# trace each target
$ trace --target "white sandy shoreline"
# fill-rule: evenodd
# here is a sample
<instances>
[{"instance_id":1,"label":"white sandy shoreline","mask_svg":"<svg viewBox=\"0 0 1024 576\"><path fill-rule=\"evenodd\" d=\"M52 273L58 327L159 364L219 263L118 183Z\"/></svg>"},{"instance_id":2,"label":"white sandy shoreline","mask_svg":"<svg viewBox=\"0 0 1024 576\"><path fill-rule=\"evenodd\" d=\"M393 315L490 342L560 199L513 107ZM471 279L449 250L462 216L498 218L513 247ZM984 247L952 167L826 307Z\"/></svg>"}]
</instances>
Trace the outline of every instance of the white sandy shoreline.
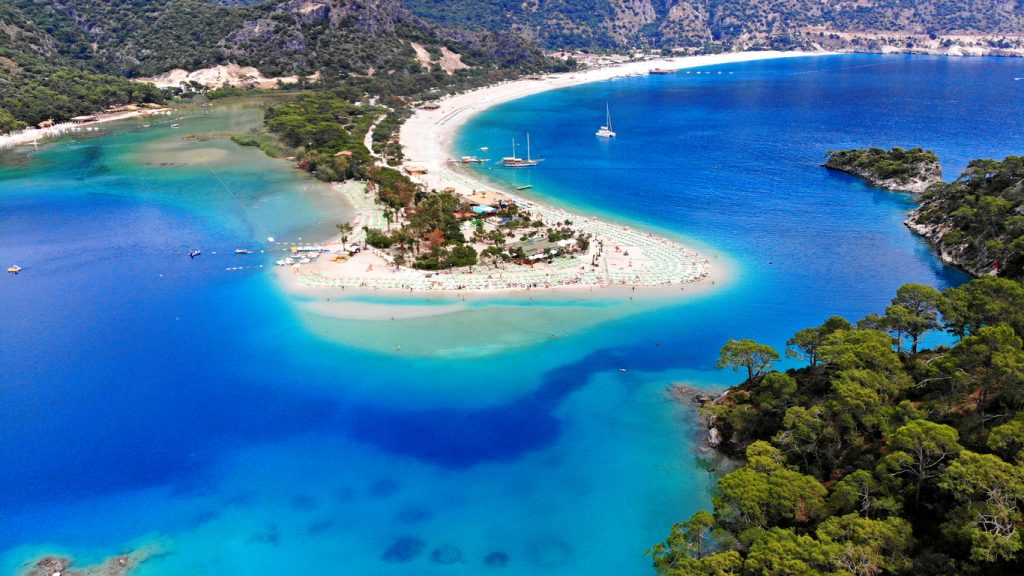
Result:
<instances>
[{"instance_id":1,"label":"white sandy shoreline","mask_svg":"<svg viewBox=\"0 0 1024 576\"><path fill-rule=\"evenodd\" d=\"M453 157L452 148L453 138L458 129L476 115L492 107L513 100L542 92L634 74L646 74L650 69L677 70L724 64L796 57L819 56L828 53L764 51L730 53L700 56L687 56L632 62L576 72L548 75L542 80L521 79L488 86L448 97L438 101L439 108L432 110L418 110L402 125L400 139L407 164L428 168L428 174L419 178L427 185L438 190L453 186L457 192L465 193L474 189L494 188L489 185L452 171L449 162Z\"/></svg>"},{"instance_id":2,"label":"white sandy shoreline","mask_svg":"<svg viewBox=\"0 0 1024 576\"><path fill-rule=\"evenodd\" d=\"M39 143L39 141L58 137L77 132L93 130L95 125L108 122L152 115L162 115L172 113L172 108L152 108L110 113L95 114L95 120L80 123L66 122L43 128L31 127L14 132L0 135L0 149Z\"/></svg>"},{"instance_id":3,"label":"white sandy shoreline","mask_svg":"<svg viewBox=\"0 0 1024 576\"><path fill-rule=\"evenodd\" d=\"M306 293L327 288L408 294L498 294L530 291L534 294L550 291L609 296L620 288L632 292L637 289L667 295L671 290L674 295L700 293L725 283L727 264L711 261L686 246L644 231L574 214L520 196L506 189L497 189L500 194L510 198L546 222L573 221L575 227L599 240L604 249L598 255L602 265L593 269L579 262L522 270L471 272L457 271L429 275L407 268L388 272L386 257L361 254L342 265L315 263L290 270L294 279L290 287ZM629 75L645 74L651 69L673 70L748 61L817 55L803 52L748 52L639 61L582 71L504 82L438 100L436 108L417 110L401 128L400 139L406 159L405 166L425 167L428 173L412 177L429 189L451 189L466 197L477 191L493 190L497 187L459 169L460 164L453 164L451 146L454 135L463 124L483 110L514 99L550 90ZM346 184L339 187L348 202L355 204L357 211L372 220L374 207ZM357 229L367 223L357 220Z\"/></svg>"}]
</instances>

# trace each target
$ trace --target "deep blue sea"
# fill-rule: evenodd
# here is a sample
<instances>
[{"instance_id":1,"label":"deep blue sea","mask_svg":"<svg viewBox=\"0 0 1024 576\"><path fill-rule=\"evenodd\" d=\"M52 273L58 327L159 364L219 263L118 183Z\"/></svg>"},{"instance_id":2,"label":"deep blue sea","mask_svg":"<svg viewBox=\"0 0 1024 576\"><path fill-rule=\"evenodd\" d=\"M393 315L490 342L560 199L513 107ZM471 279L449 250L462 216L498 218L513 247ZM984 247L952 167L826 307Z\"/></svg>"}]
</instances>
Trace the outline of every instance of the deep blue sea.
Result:
<instances>
[{"instance_id":1,"label":"deep blue sea","mask_svg":"<svg viewBox=\"0 0 1024 576\"><path fill-rule=\"evenodd\" d=\"M534 185L528 193L561 205L678 237L732 268L732 281L707 295L657 301L499 298L465 304L455 313L390 321L340 320L318 316L304 299L284 294L266 266L275 254L233 255L236 246L270 250L267 239L325 238L348 214L333 192L280 161L232 144L225 135L259 125L260 110L241 103L189 109L144 129L138 120L105 126L102 131L0 155L0 263L25 269L0 281L0 573L17 573L28 559L55 551L87 563L137 547L155 544L161 552L137 572L144 576L192 574L648 574L644 550L665 535L673 522L708 504L713 480L693 447L694 415L666 400L665 387L680 380L718 388L740 378L711 369L718 349L728 337L757 338L781 349L788 335L838 312L852 319L883 309L900 283L915 281L943 287L965 281L901 225L912 199L868 188L857 180L818 167L828 149L916 144L936 151L950 180L974 157L1001 157L1024 148L1024 60L884 56L831 56L750 63L580 86L513 101L477 116L458 137L457 153L503 155L512 138L530 137L544 164L527 171L480 170L497 182ZM618 136L613 142L594 138L608 102ZM361 296L366 302L410 305L408 301ZM205 253L192 261L185 253L195 246Z\"/></svg>"}]
</instances>

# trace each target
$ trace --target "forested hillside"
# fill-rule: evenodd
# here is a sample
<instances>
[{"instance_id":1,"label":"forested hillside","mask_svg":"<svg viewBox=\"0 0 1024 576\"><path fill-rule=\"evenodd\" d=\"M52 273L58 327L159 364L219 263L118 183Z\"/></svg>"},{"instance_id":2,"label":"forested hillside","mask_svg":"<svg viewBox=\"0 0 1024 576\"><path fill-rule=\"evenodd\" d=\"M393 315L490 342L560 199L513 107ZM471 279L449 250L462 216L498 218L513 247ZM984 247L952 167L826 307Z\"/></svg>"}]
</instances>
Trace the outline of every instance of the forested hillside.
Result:
<instances>
[{"instance_id":1,"label":"forested hillside","mask_svg":"<svg viewBox=\"0 0 1024 576\"><path fill-rule=\"evenodd\" d=\"M8 111L0 116L7 129L51 117L61 120L110 105L160 97L156 90L110 76L133 77L159 74L174 68L195 69L229 62L254 67L268 75L309 75L319 72L326 87L352 81L381 93L418 94L439 86L460 86L503 78L514 73L552 69L553 64L534 44L510 32L447 30L426 22L406 11L397 0L273 0L256 3L215 3L204 0L64 0L58 1L12 0L0 7L0 109ZM442 70L442 61L456 65ZM427 54L418 55L414 43Z\"/></svg>"},{"instance_id":2,"label":"forested hillside","mask_svg":"<svg viewBox=\"0 0 1024 576\"><path fill-rule=\"evenodd\" d=\"M12 0L28 17L48 32L53 49L76 62L85 63L98 70L128 76L156 75L173 68L193 69L230 62L256 67L266 75L292 74L401 72L418 67L410 41L438 49L443 46L461 54L473 64L536 67L544 62L539 50L504 33L448 31L428 24L405 10L397 0L271 0L253 4L218 4L204 0L155 0L137 3L130 0L63 0L59 2L37 2L33 0Z\"/></svg>"},{"instance_id":3,"label":"forested hillside","mask_svg":"<svg viewBox=\"0 0 1024 576\"><path fill-rule=\"evenodd\" d=\"M1021 21L1024 10L1019 3L996 0L839 0L828 2L809 0L786 0L775 2L760 0L670 0L663 2L648 0L538 0L527 2L508 0L403 0L415 14L448 26L504 29L511 24L548 48L632 46L675 47L719 47L730 48L812 46L868 50L874 38L857 36L864 33L881 33L903 36L910 34L925 36L967 34L1020 36L1024 31ZM999 48L997 40L991 49Z\"/></svg>"},{"instance_id":4,"label":"forested hillside","mask_svg":"<svg viewBox=\"0 0 1024 576\"><path fill-rule=\"evenodd\" d=\"M780 352L751 340L730 340L723 348L719 367L738 369L748 379L702 408L724 450L746 455L745 465L719 479L712 512L703 511L676 525L667 539L650 550L658 573L664 576L725 575L982 575L1017 575L1023 563L1021 526L1024 508L1024 286L1006 278L986 277L943 292L913 283L900 288L888 309L852 324L839 316L792 336L786 354L803 360L804 367L784 372L771 370ZM954 346L920 350L921 337L942 328L956 337Z\"/></svg>"},{"instance_id":5,"label":"forested hillside","mask_svg":"<svg viewBox=\"0 0 1024 576\"><path fill-rule=\"evenodd\" d=\"M60 53L60 43L15 7L0 3L0 133L15 129L51 118L64 119L91 112L115 104L161 100L162 94L154 88L109 75L99 74L75 65Z\"/></svg>"},{"instance_id":6,"label":"forested hillside","mask_svg":"<svg viewBox=\"0 0 1024 576\"><path fill-rule=\"evenodd\" d=\"M136 95L130 85L108 76L149 77L178 67L189 70L230 63L256 67L267 76L310 75L319 71L328 87L352 78L419 79L449 63L444 75L426 84L459 85L468 77L485 78L495 70L524 72L552 69L538 46L555 49L578 47L602 48L653 47L725 50L772 48L846 49L859 51L918 50L1024 54L1024 10L1020 3L991 0L841 0L825 3L808 0L787 0L769 3L760 0L537 0L525 3L508 0L85 0L9 0L0 7L0 106L10 114L0 114L5 123L36 122L50 116L60 119L108 105L155 98L154 92Z\"/></svg>"}]
</instances>

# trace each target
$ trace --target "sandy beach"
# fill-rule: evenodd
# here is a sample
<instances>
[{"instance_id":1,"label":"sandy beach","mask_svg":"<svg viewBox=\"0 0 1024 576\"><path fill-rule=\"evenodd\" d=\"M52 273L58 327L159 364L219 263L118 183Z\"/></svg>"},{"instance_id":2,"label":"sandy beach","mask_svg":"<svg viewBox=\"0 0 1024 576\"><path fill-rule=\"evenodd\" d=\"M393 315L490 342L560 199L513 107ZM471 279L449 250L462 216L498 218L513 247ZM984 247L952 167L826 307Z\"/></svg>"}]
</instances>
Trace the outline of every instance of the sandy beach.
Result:
<instances>
[{"instance_id":1,"label":"sandy beach","mask_svg":"<svg viewBox=\"0 0 1024 576\"><path fill-rule=\"evenodd\" d=\"M494 197L512 200L535 218L548 223L571 221L574 227L595 239L588 252L528 265L505 264L499 267L477 266L432 273L405 267L395 268L387 254L369 248L341 262L333 258L313 258L283 267L281 277L292 276L291 289L305 293L326 288L379 291L399 293L475 294L562 291L610 296L612 292L656 289L657 294L678 296L684 286L691 295L724 283L723 267L687 246L640 229L623 226L549 206L479 180L459 167L450 149L454 133L475 114L501 103L549 90L630 75L645 75L650 69L675 70L736 62L816 55L802 52L750 52L646 60L570 73L520 79L448 97L427 108L418 109L401 129L400 138L405 156L404 166L426 169L410 177L429 189L453 191L473 202L486 203ZM354 209L356 217L350 242L362 241L362 227L385 228L382 210L361 184L349 182L336 186L340 194ZM327 246L327 254L342 249L339 243Z\"/></svg>"},{"instance_id":2,"label":"sandy beach","mask_svg":"<svg viewBox=\"0 0 1024 576\"><path fill-rule=\"evenodd\" d=\"M493 85L448 97L437 102L439 108L417 110L402 126L400 136L406 165L427 168L428 174L414 178L432 188L439 190L450 187L461 193L494 188L453 168L451 148L453 137L459 128L477 114L499 104L538 93L622 76L647 74L651 69L678 70L723 64L782 58L817 56L823 53L803 52L762 51L718 54L714 55L677 57L626 63L568 73L547 75L540 79L522 79Z\"/></svg>"}]
</instances>

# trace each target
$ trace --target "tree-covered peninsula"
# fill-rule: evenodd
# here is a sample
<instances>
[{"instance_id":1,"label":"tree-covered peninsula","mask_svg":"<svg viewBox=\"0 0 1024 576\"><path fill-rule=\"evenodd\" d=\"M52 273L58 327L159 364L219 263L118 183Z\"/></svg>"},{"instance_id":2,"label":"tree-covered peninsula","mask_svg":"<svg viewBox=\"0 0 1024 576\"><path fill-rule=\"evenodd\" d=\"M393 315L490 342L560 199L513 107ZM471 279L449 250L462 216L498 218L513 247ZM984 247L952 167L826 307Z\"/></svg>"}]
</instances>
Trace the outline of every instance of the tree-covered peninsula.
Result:
<instances>
[{"instance_id":1,"label":"tree-covered peninsula","mask_svg":"<svg viewBox=\"0 0 1024 576\"><path fill-rule=\"evenodd\" d=\"M835 316L819 326L797 332L788 343L787 356L803 359L804 367L783 372L771 369L780 354L768 346L745 340L730 341L723 349L720 366L737 368L747 379L701 409L721 440L720 449L745 457L745 464L719 479L712 511L702 511L674 526L667 539L649 551L661 576L728 575L1001 575L1021 574L1024 505L1024 286L1013 280L989 276L942 292L923 285L905 284L882 314L873 314L854 323ZM943 329L956 337L955 345L920 350L922 336Z\"/></svg>"},{"instance_id":2,"label":"tree-covered peninsula","mask_svg":"<svg viewBox=\"0 0 1024 576\"><path fill-rule=\"evenodd\" d=\"M472 212L470 200L447 190L426 190L390 164L398 166L401 152L392 135L407 111L408 100L383 87L364 86L362 90L352 87L302 94L287 102L268 108L265 115L265 130L233 137L236 143L261 147L270 154L292 156L298 167L310 172L323 181L359 180L366 182L374 202L384 208L386 227L363 229L366 244L387 252L396 266L404 265L423 270L438 270L484 264L498 265L504 262L522 263L527 257L523 247L537 244L551 247L571 242L574 250L587 251L591 237L575 228L571 221L545 222L511 202L502 202L485 217ZM375 98L385 104L369 105L359 100L367 95L363 90L376 92ZM344 239L354 231L350 224L339 224L338 229ZM372 125L374 129L370 136L372 151L365 144Z\"/></svg>"},{"instance_id":3,"label":"tree-covered peninsula","mask_svg":"<svg viewBox=\"0 0 1024 576\"><path fill-rule=\"evenodd\" d=\"M897 147L888 150L873 148L833 151L829 152L824 167L861 177L874 186L897 192L922 193L931 185L941 181L942 173L937 156L932 152L918 147L909 149Z\"/></svg>"},{"instance_id":4,"label":"tree-covered peninsula","mask_svg":"<svg viewBox=\"0 0 1024 576\"><path fill-rule=\"evenodd\" d=\"M936 248L944 261L960 267L974 275L993 274L1019 279L1024 277L1024 157L1010 156L1001 161L984 159L974 160L954 182L933 186L920 197L921 205L909 215L907 222L909 227L929 240Z\"/></svg>"}]
</instances>

